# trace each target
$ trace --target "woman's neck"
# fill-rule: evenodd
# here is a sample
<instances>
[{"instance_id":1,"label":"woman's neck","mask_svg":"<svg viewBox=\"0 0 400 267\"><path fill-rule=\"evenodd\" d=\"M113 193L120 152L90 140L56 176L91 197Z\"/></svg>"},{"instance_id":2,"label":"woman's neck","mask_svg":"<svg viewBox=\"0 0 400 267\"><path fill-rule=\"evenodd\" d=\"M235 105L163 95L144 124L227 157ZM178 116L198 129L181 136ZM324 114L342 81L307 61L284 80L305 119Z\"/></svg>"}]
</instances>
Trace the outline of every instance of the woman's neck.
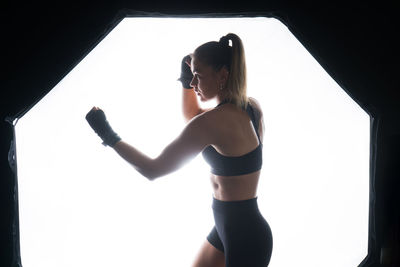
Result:
<instances>
[{"instance_id":1,"label":"woman's neck","mask_svg":"<svg viewBox=\"0 0 400 267\"><path fill-rule=\"evenodd\" d=\"M218 96L217 94L216 101L218 105L222 105L224 101L225 104L226 103L228 98L226 94L219 94Z\"/></svg>"}]
</instances>

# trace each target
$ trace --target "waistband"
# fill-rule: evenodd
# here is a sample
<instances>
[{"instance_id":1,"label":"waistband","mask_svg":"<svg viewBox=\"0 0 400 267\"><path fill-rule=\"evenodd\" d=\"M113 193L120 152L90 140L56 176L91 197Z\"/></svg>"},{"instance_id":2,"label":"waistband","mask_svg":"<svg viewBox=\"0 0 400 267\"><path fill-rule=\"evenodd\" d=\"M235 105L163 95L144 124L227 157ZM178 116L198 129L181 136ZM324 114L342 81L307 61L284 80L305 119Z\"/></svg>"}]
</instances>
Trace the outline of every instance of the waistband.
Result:
<instances>
[{"instance_id":1,"label":"waistband","mask_svg":"<svg viewBox=\"0 0 400 267\"><path fill-rule=\"evenodd\" d=\"M214 198L213 196L213 200L212 207L213 209L222 212L239 212L258 211L258 205L257 201L258 197L253 198L251 199L235 201L222 201Z\"/></svg>"}]
</instances>

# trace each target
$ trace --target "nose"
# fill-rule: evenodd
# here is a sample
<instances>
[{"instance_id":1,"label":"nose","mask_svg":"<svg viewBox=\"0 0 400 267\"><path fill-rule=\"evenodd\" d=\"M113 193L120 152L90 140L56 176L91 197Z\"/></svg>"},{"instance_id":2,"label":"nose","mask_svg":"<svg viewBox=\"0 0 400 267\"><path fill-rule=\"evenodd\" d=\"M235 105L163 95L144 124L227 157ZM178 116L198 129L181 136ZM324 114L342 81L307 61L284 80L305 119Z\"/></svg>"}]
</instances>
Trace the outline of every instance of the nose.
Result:
<instances>
[{"instance_id":1,"label":"nose","mask_svg":"<svg viewBox=\"0 0 400 267\"><path fill-rule=\"evenodd\" d=\"M195 77L194 75L190 83L190 85L193 89L197 84L197 79Z\"/></svg>"}]
</instances>

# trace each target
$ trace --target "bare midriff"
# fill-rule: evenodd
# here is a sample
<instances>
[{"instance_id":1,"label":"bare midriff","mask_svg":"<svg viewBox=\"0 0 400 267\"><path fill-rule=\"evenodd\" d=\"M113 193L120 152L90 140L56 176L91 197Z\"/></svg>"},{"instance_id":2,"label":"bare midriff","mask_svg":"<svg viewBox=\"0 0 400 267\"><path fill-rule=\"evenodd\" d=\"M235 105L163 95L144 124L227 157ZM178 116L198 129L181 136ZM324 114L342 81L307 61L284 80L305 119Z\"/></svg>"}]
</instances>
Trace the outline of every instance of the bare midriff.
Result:
<instances>
[{"instance_id":1,"label":"bare midriff","mask_svg":"<svg viewBox=\"0 0 400 267\"><path fill-rule=\"evenodd\" d=\"M250 199L257 197L257 188L260 175L260 170L249 174L234 176L220 176L211 174L211 181L213 189L214 197L219 200L224 201L234 201Z\"/></svg>"}]
</instances>

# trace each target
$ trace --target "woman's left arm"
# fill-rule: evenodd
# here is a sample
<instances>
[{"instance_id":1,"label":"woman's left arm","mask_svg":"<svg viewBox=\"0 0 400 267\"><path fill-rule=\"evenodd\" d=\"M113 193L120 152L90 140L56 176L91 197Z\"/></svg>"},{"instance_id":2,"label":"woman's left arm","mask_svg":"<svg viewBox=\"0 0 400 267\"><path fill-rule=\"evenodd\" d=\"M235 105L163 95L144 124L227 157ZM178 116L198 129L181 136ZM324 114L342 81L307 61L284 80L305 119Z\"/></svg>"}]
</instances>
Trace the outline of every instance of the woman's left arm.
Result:
<instances>
[{"instance_id":1,"label":"woman's left arm","mask_svg":"<svg viewBox=\"0 0 400 267\"><path fill-rule=\"evenodd\" d=\"M180 135L162 151L160 155L155 158L151 158L141 152L132 146L122 140L116 143L113 147L116 152L125 160L133 166L140 173L151 181L177 170L183 165L192 159L208 145L212 142L212 134L208 131L206 125L207 121L204 116L200 115L188 123Z\"/></svg>"}]
</instances>

